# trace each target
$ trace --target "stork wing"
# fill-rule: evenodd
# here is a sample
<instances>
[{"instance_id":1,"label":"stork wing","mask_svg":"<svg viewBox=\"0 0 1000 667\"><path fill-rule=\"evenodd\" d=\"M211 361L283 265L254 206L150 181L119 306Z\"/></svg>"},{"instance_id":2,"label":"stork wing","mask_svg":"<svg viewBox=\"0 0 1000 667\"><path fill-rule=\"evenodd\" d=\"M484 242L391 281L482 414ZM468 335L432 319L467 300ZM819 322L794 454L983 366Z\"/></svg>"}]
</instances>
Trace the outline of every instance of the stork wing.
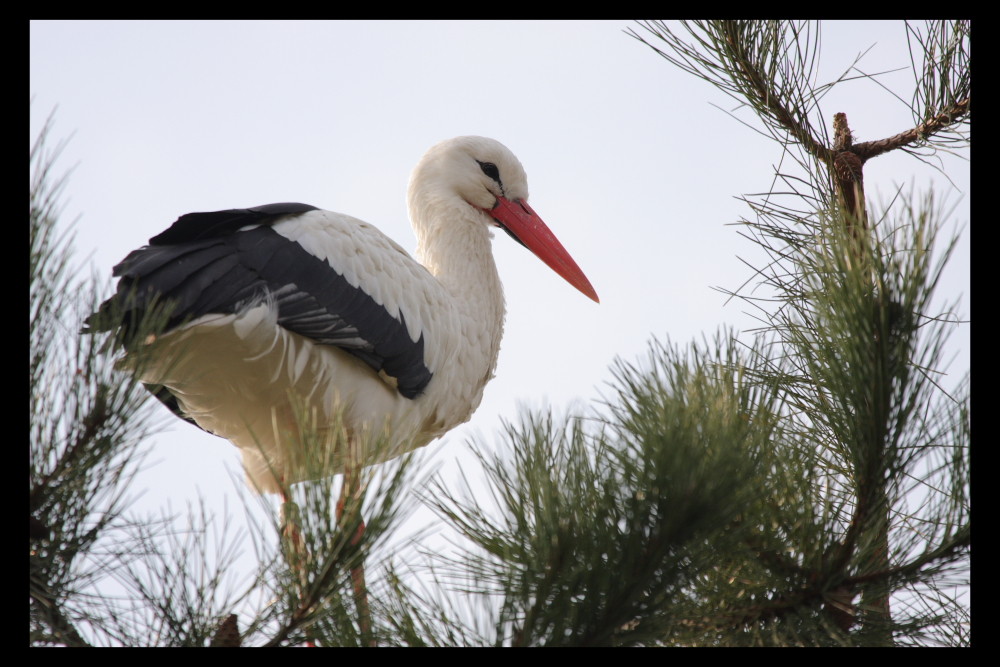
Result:
<instances>
[{"instance_id":1,"label":"stork wing","mask_svg":"<svg viewBox=\"0 0 1000 667\"><path fill-rule=\"evenodd\" d=\"M130 253L113 271L120 279L117 294L102 306L99 315L117 308L127 312L122 326L129 345L129 328L157 298L172 303L168 330L207 314L232 314L266 301L276 305L278 325L321 344L336 346L360 358L374 370L395 378L400 395L413 399L423 391L433 375L424 357L426 314L413 300L426 302L439 286L426 270L397 245L373 227L355 219L302 204L288 203L181 216L170 228L150 240L150 244ZM401 281L414 296L400 297ZM108 327L92 316L96 329Z\"/></svg>"}]
</instances>

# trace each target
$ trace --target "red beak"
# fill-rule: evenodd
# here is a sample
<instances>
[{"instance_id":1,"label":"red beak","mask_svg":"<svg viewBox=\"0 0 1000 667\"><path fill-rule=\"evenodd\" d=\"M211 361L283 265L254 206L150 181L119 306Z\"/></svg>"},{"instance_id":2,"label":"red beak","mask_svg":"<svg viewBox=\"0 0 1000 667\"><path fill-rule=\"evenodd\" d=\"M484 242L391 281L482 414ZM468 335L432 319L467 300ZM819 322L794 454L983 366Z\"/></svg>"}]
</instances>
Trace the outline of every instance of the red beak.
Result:
<instances>
[{"instance_id":1,"label":"red beak","mask_svg":"<svg viewBox=\"0 0 1000 667\"><path fill-rule=\"evenodd\" d=\"M577 289L599 304L598 295L585 275L555 236L530 206L523 200L511 200L498 196L496 205L488 212L502 228Z\"/></svg>"}]
</instances>

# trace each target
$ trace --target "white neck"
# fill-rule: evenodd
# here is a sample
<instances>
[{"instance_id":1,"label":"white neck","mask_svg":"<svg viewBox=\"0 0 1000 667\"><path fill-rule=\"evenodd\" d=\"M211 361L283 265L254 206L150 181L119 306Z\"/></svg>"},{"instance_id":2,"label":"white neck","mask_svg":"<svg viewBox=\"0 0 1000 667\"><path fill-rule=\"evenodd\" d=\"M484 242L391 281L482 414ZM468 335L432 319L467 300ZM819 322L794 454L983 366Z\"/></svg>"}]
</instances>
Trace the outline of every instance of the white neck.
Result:
<instances>
[{"instance_id":1,"label":"white neck","mask_svg":"<svg viewBox=\"0 0 1000 667\"><path fill-rule=\"evenodd\" d=\"M479 318L488 315L488 321L502 323L504 308L503 292L492 251L492 233L481 214L463 201L459 206L443 207L435 203L410 211L421 219L413 218L418 237L417 257L447 290L462 310L470 307Z\"/></svg>"},{"instance_id":2,"label":"white neck","mask_svg":"<svg viewBox=\"0 0 1000 667\"><path fill-rule=\"evenodd\" d=\"M417 257L445 289L451 298L457 316L462 319L459 345L470 346L458 354L476 359L487 379L493 374L497 359L505 314L504 295L492 251L492 233L488 217L458 197L437 197L426 191L421 197L410 199L410 216L418 238Z\"/></svg>"}]
</instances>

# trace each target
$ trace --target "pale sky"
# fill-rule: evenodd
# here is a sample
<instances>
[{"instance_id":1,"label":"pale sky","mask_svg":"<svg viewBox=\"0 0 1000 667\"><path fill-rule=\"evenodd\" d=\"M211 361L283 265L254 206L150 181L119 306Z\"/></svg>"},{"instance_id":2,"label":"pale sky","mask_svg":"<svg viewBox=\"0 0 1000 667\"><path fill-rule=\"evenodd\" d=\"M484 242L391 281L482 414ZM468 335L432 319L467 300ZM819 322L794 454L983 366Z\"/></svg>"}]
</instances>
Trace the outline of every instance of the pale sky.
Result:
<instances>
[{"instance_id":1,"label":"pale sky","mask_svg":"<svg viewBox=\"0 0 1000 667\"><path fill-rule=\"evenodd\" d=\"M615 357L636 361L652 336L684 343L713 336L721 325L743 330L757 326L743 303L727 300L715 287L736 289L752 275L740 258L759 256L731 223L751 214L737 196L769 190L781 148L725 113L737 104L702 80L682 72L625 33L628 21L544 22L31 22L30 35L31 136L55 108L54 141L71 136L58 167L73 168L65 193L65 221L76 220L76 252L109 279L112 266L185 213L296 200L370 221L411 251L416 245L406 216L405 191L410 171L427 148L445 138L473 133L499 139L517 155L528 173L531 204L577 261L602 298L597 306L501 233L494 245L509 312L496 376L473 420L425 449L447 472L474 434L492 443L503 417L514 419L520 406L551 406L561 412L593 400L605 389ZM238 452L226 442L175 420L149 444L155 448L142 478L150 508L169 500L176 510L201 492L214 504L234 494L230 471L238 471ZM893 153L865 165L868 199L887 200L899 184L931 187L956 205L945 235L961 224L965 230L938 295L950 301L963 296L962 315L969 316L969 163L948 157L944 164L952 183L911 157ZM860 65L868 73L903 69L881 80L906 101L913 92L904 28L898 22L833 22L824 24L821 81L831 80L871 46ZM829 129L834 112L846 112L857 141L883 138L913 126L908 106L878 87L860 81L836 87L822 102L822 121ZM969 367L969 325L953 335L949 388Z\"/></svg>"}]
</instances>

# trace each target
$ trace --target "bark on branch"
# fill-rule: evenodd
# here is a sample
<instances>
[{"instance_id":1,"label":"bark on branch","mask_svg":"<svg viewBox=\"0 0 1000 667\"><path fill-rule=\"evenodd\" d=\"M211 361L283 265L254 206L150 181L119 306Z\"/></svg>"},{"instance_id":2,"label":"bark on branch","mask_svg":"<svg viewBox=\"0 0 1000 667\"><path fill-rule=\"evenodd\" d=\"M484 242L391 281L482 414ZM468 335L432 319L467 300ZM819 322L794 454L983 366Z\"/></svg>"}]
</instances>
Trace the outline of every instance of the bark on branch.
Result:
<instances>
[{"instance_id":1,"label":"bark on branch","mask_svg":"<svg viewBox=\"0 0 1000 667\"><path fill-rule=\"evenodd\" d=\"M926 140L930 137L943 131L971 112L970 97L966 97L932 119L917 126L890 137L884 139L860 143L853 147L853 151L864 161L895 149Z\"/></svg>"}]
</instances>

